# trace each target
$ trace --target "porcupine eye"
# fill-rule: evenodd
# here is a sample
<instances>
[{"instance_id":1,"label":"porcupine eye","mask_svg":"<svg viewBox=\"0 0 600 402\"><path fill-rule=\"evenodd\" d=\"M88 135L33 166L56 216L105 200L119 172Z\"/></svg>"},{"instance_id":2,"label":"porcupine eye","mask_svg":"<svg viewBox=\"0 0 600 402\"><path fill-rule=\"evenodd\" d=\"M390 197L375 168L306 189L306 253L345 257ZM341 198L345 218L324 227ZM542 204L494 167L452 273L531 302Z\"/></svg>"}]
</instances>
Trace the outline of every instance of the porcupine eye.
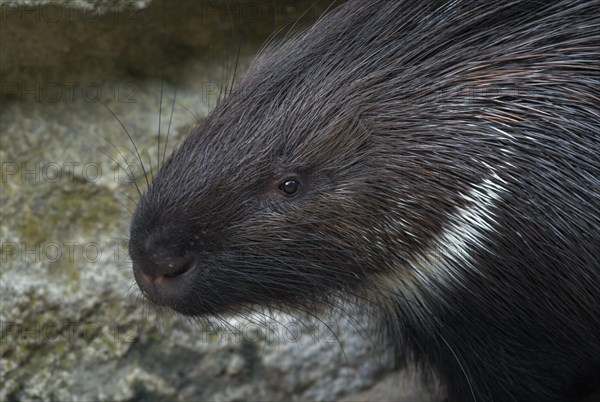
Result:
<instances>
[{"instance_id":1,"label":"porcupine eye","mask_svg":"<svg viewBox=\"0 0 600 402\"><path fill-rule=\"evenodd\" d=\"M300 183L297 179L293 178L288 178L283 181L279 186L279 190L281 190L285 195L289 197L293 196L297 194L300 186Z\"/></svg>"}]
</instances>

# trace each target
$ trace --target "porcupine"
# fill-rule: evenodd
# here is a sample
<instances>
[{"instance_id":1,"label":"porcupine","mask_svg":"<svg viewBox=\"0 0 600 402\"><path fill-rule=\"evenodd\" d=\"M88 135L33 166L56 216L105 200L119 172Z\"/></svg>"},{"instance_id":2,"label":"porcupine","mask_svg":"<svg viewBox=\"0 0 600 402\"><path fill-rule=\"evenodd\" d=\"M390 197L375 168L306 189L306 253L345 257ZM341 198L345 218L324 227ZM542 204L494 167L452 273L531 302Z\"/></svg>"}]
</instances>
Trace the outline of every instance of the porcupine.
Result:
<instances>
[{"instance_id":1,"label":"porcupine","mask_svg":"<svg viewBox=\"0 0 600 402\"><path fill-rule=\"evenodd\" d=\"M304 309L327 304L345 295L379 307L374 313L392 342L399 362L406 354L432 369L446 389L449 401L566 401L585 396L600 377L600 1L386 1L348 1L302 33L261 53L239 84L182 143L165 162L142 198L132 220L130 249L135 277L143 293L152 301L186 315L207 316L258 305Z\"/></svg>"}]
</instances>

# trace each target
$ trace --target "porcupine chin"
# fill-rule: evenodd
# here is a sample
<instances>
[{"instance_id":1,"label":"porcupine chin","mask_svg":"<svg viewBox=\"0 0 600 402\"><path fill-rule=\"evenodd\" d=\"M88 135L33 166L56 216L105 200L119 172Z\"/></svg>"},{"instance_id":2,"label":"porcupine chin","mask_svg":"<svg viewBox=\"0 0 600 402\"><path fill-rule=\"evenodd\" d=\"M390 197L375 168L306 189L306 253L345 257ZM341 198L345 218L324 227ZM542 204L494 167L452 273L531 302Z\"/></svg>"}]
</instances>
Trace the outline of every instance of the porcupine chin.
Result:
<instances>
[{"instance_id":1,"label":"porcupine chin","mask_svg":"<svg viewBox=\"0 0 600 402\"><path fill-rule=\"evenodd\" d=\"M455 1L348 1L303 33L260 54L235 91L170 155L143 196L131 224L130 250L135 277L144 294L153 302L193 316L217 314L250 305L302 307L331 303L332 296L349 295L375 305L400 361L408 350L418 363L431 367L446 387L449 401L567 401L583 397L600 378L600 49L600 1L519 1L493 2Z\"/></svg>"}]
</instances>

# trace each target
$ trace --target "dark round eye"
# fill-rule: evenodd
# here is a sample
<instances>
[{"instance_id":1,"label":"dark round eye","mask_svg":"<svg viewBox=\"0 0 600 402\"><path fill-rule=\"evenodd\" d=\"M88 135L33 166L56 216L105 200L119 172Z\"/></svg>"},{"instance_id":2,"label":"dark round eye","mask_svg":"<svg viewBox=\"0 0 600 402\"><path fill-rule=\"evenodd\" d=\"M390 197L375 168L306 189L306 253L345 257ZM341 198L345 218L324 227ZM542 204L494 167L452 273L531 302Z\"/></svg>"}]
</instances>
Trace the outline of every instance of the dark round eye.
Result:
<instances>
[{"instance_id":1,"label":"dark round eye","mask_svg":"<svg viewBox=\"0 0 600 402\"><path fill-rule=\"evenodd\" d=\"M299 189L300 183L297 179L286 179L280 184L279 189L284 192L287 196L291 196L296 194L297 193Z\"/></svg>"}]
</instances>

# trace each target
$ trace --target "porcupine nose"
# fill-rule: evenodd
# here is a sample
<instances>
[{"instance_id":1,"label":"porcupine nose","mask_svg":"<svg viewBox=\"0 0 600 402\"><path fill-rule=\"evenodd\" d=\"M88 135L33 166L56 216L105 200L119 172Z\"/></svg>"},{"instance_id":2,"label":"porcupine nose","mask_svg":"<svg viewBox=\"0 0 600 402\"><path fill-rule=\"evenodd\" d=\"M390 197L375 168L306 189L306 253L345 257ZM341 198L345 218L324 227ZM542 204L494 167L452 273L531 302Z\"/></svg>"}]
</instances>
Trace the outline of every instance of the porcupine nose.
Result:
<instances>
[{"instance_id":1,"label":"porcupine nose","mask_svg":"<svg viewBox=\"0 0 600 402\"><path fill-rule=\"evenodd\" d=\"M190 254L182 256L164 249L158 248L147 252L141 258L133 260L133 269L135 278L139 286L143 293L156 303L162 305L169 305L176 299L181 292L182 287L185 287L186 275L196 266L194 256Z\"/></svg>"}]
</instances>

